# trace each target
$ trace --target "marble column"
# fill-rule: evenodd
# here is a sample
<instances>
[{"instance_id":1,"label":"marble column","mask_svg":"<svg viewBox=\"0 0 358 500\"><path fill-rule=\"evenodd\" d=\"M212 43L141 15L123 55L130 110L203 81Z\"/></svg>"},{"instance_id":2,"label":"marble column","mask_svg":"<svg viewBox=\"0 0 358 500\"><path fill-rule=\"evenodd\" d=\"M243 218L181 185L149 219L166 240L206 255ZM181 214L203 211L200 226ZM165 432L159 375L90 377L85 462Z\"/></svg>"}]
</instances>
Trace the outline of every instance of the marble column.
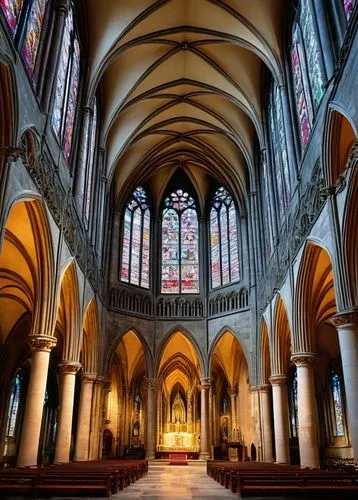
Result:
<instances>
[{"instance_id":1,"label":"marble column","mask_svg":"<svg viewBox=\"0 0 358 500\"><path fill-rule=\"evenodd\" d=\"M37 460L41 427L47 380L50 352L57 342L57 338L50 336L43 336L31 335L28 340L32 351L31 366L31 370L26 402L24 418L24 423L21 436L20 446L17 465L21 467L28 466L32 466L37 464Z\"/></svg>"},{"instance_id":2,"label":"marble column","mask_svg":"<svg viewBox=\"0 0 358 500\"><path fill-rule=\"evenodd\" d=\"M297 381L298 403L298 428L299 446L301 467L320 468L317 425L316 404L315 395L314 372L314 364L316 360L315 354L311 353L299 353L292 355L291 360L297 365Z\"/></svg>"},{"instance_id":3,"label":"marble column","mask_svg":"<svg viewBox=\"0 0 358 500\"><path fill-rule=\"evenodd\" d=\"M350 432L350 437L353 449L355 460L358 461L358 308L344 311L337 314L332 320L337 329L338 333L342 364L347 406L348 420Z\"/></svg>"},{"instance_id":4,"label":"marble column","mask_svg":"<svg viewBox=\"0 0 358 500\"><path fill-rule=\"evenodd\" d=\"M207 460L210 454L209 451L209 396L209 392L211 385L211 378L204 378L200 380L201 386L201 424L200 447L200 460Z\"/></svg>"},{"instance_id":5,"label":"marble column","mask_svg":"<svg viewBox=\"0 0 358 500\"><path fill-rule=\"evenodd\" d=\"M274 419L274 431L275 439L276 461L278 463L290 463L289 446L289 411L288 404L287 381L287 377L284 375L276 375L270 377L270 382L272 386L273 411Z\"/></svg>"},{"instance_id":6,"label":"marble column","mask_svg":"<svg viewBox=\"0 0 358 500\"><path fill-rule=\"evenodd\" d=\"M91 411L92 406L93 384L97 374L85 373L81 375L81 387L77 428L76 439L75 456L74 461L87 461L89 458L89 445L90 433Z\"/></svg>"},{"instance_id":7,"label":"marble column","mask_svg":"<svg viewBox=\"0 0 358 500\"><path fill-rule=\"evenodd\" d=\"M58 427L56 438L56 443L54 463L68 463L70 460L70 452L72 429L72 424L75 384L76 374L81 367L80 363L72 361L64 361L59 364L61 383L61 391Z\"/></svg>"},{"instance_id":8,"label":"marble column","mask_svg":"<svg viewBox=\"0 0 358 500\"><path fill-rule=\"evenodd\" d=\"M262 433L263 441L263 461L269 462L273 462L273 448L272 425L271 411L270 398L270 386L267 384L257 386L259 393L260 415Z\"/></svg>"},{"instance_id":9,"label":"marble column","mask_svg":"<svg viewBox=\"0 0 358 500\"><path fill-rule=\"evenodd\" d=\"M157 379L153 378L147 378L147 404L146 441L146 459L155 459L155 407L156 398L155 396L157 388Z\"/></svg>"}]
</instances>

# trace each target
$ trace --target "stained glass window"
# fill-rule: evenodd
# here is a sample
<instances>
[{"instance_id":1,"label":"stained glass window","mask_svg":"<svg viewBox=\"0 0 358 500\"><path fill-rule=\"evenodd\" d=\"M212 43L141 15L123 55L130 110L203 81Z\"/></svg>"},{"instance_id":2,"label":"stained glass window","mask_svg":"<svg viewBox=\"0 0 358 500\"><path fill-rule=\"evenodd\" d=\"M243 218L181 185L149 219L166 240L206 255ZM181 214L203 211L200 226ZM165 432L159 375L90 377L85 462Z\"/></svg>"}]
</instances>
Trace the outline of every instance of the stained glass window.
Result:
<instances>
[{"instance_id":1,"label":"stained glass window","mask_svg":"<svg viewBox=\"0 0 358 500\"><path fill-rule=\"evenodd\" d=\"M290 376L289 397L290 415L290 419L291 437L298 438L298 390L297 375L297 371L296 367L292 367L292 370Z\"/></svg>"},{"instance_id":2,"label":"stained glass window","mask_svg":"<svg viewBox=\"0 0 358 500\"><path fill-rule=\"evenodd\" d=\"M267 263L271 255L274 247L273 238L272 213L271 193L270 192L267 164L265 157L262 162L262 184L263 206L263 211L262 209L263 217L264 230L265 252L265 258Z\"/></svg>"},{"instance_id":3,"label":"stained glass window","mask_svg":"<svg viewBox=\"0 0 358 500\"><path fill-rule=\"evenodd\" d=\"M21 388L22 382L20 373L18 372L15 377L12 387L8 411L7 426L7 431L6 433L8 437L14 437L16 432L16 428L18 421L20 401L21 392Z\"/></svg>"},{"instance_id":4,"label":"stained glass window","mask_svg":"<svg viewBox=\"0 0 358 500\"><path fill-rule=\"evenodd\" d=\"M86 173L86 183L85 194L84 209L85 219L88 224L90 214L90 210L92 197L92 191L94 170L95 154L96 141L97 121L97 104L95 99L93 107L93 113L92 120L88 122L86 133L85 146L85 154L87 158Z\"/></svg>"},{"instance_id":5,"label":"stained glass window","mask_svg":"<svg viewBox=\"0 0 358 500\"><path fill-rule=\"evenodd\" d=\"M161 285L162 293L199 293L199 234L197 213L194 200L188 193L181 189L178 189L165 199L162 217L162 276Z\"/></svg>"},{"instance_id":6,"label":"stained glass window","mask_svg":"<svg viewBox=\"0 0 358 500\"><path fill-rule=\"evenodd\" d=\"M336 372L332 371L331 376L331 387L333 399L334 412L335 416L335 422L336 426L335 433L336 436L344 436L343 409L343 400L341 384L340 378Z\"/></svg>"},{"instance_id":7,"label":"stained glass window","mask_svg":"<svg viewBox=\"0 0 358 500\"><path fill-rule=\"evenodd\" d=\"M291 59L293 74L293 79L298 117L300 126L302 146L306 147L310 134L315 110L320 102L324 92L322 66L321 68L319 43L315 30L313 16L310 6L309 0L300 0L298 8L298 12L293 26L292 37Z\"/></svg>"},{"instance_id":8,"label":"stained glass window","mask_svg":"<svg viewBox=\"0 0 358 500\"><path fill-rule=\"evenodd\" d=\"M150 212L148 200L145 190L141 187L137 187L133 194L131 199L127 205L124 216L124 223L121 270L121 280L125 282L145 288L149 288L150 254Z\"/></svg>"},{"instance_id":9,"label":"stained glass window","mask_svg":"<svg viewBox=\"0 0 358 500\"><path fill-rule=\"evenodd\" d=\"M0 0L0 5L3 11L8 24L10 29L14 36L15 36L18 28L24 0Z\"/></svg>"},{"instance_id":10,"label":"stained glass window","mask_svg":"<svg viewBox=\"0 0 358 500\"><path fill-rule=\"evenodd\" d=\"M52 125L55 132L63 147L66 160L68 161L70 157L74 122L76 109L79 85L80 71L80 48L75 29L72 9L70 9L66 21L63 36L61 53L59 61L57 76L55 87L55 94L52 117Z\"/></svg>"},{"instance_id":11,"label":"stained glass window","mask_svg":"<svg viewBox=\"0 0 358 500\"><path fill-rule=\"evenodd\" d=\"M349 22L355 6L356 0L343 0L343 6L347 21L348 22Z\"/></svg>"},{"instance_id":12,"label":"stained glass window","mask_svg":"<svg viewBox=\"0 0 358 500\"><path fill-rule=\"evenodd\" d=\"M32 76L34 70L42 31L43 23L46 7L48 0L0 0L0 5L4 13L10 29L13 35L19 43L24 63L29 75Z\"/></svg>"},{"instance_id":13,"label":"stained glass window","mask_svg":"<svg viewBox=\"0 0 358 500\"><path fill-rule=\"evenodd\" d=\"M232 197L224 187L220 187L216 192L213 198L210 216L211 273L212 288L230 283L239 279L240 275L238 239L237 212Z\"/></svg>"},{"instance_id":14,"label":"stained glass window","mask_svg":"<svg viewBox=\"0 0 358 500\"><path fill-rule=\"evenodd\" d=\"M270 132L271 141L272 159L276 176L276 180L280 219L283 220L290 197L290 188L289 169L287 148L286 137L284 131L285 129L283 116L281 96L280 90L277 85L273 82L271 89L268 109Z\"/></svg>"}]
</instances>

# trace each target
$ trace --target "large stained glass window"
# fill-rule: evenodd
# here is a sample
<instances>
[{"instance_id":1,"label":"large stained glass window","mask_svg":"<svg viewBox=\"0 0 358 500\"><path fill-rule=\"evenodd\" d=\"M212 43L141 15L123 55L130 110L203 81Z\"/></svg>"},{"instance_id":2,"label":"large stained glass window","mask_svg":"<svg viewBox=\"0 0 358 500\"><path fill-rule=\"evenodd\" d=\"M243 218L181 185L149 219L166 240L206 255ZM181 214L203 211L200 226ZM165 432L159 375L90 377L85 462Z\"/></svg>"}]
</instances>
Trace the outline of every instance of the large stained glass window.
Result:
<instances>
[{"instance_id":1,"label":"large stained glass window","mask_svg":"<svg viewBox=\"0 0 358 500\"><path fill-rule=\"evenodd\" d=\"M96 144L97 120L97 105L96 100L94 102L92 120L88 122L88 126L86 132L86 137L85 142L87 162L86 167L86 184L85 191L84 210L85 220L87 224L89 220L92 196L93 179L94 171L95 154Z\"/></svg>"},{"instance_id":2,"label":"large stained glass window","mask_svg":"<svg viewBox=\"0 0 358 500\"><path fill-rule=\"evenodd\" d=\"M356 3L356 0L343 0L343 6L347 21L348 22L350 21L352 13Z\"/></svg>"},{"instance_id":3,"label":"large stained glass window","mask_svg":"<svg viewBox=\"0 0 358 500\"><path fill-rule=\"evenodd\" d=\"M62 42L62 46L55 87L55 94L52 117L52 126L57 136L63 147L66 160L68 161L70 157L74 122L79 88L80 68L80 48L75 29L72 9L70 9L66 20Z\"/></svg>"},{"instance_id":4,"label":"large stained glass window","mask_svg":"<svg viewBox=\"0 0 358 500\"><path fill-rule=\"evenodd\" d=\"M281 96L280 90L277 85L273 82L271 89L268 110L271 142L272 158L276 179L277 190L279 209L280 220L283 220L290 197L290 188L289 169L287 147L285 132L285 126L283 116Z\"/></svg>"},{"instance_id":5,"label":"large stained glass window","mask_svg":"<svg viewBox=\"0 0 358 500\"><path fill-rule=\"evenodd\" d=\"M0 5L3 11L10 29L13 35L19 43L21 53L26 68L29 75L32 76L35 66L42 30L45 11L48 0L0 0Z\"/></svg>"},{"instance_id":6,"label":"large stained glass window","mask_svg":"<svg viewBox=\"0 0 358 500\"><path fill-rule=\"evenodd\" d=\"M211 256L211 278L212 288L227 284L240 279L238 239L237 212L232 197L224 187L220 187L216 192L213 198L210 216L210 234Z\"/></svg>"},{"instance_id":7,"label":"large stained glass window","mask_svg":"<svg viewBox=\"0 0 358 500\"><path fill-rule=\"evenodd\" d=\"M336 372L332 370L331 377L331 389L332 393L334 410L335 418L335 422L336 426L335 433L336 436L344 436L344 428L343 407L344 409L342 390L340 378Z\"/></svg>"},{"instance_id":8,"label":"large stained glass window","mask_svg":"<svg viewBox=\"0 0 358 500\"><path fill-rule=\"evenodd\" d=\"M304 148L307 144L310 134L315 111L322 98L324 92L322 66L321 68L319 43L315 29L313 15L310 6L310 0L300 0L297 15L293 26L291 56L295 96L301 135L301 141Z\"/></svg>"},{"instance_id":9,"label":"large stained glass window","mask_svg":"<svg viewBox=\"0 0 358 500\"><path fill-rule=\"evenodd\" d=\"M141 187L137 187L133 194L131 199L127 205L124 216L124 224L122 254L121 271L121 280L125 282L145 288L149 288L150 256L150 212L148 200L145 190Z\"/></svg>"},{"instance_id":10,"label":"large stained glass window","mask_svg":"<svg viewBox=\"0 0 358 500\"><path fill-rule=\"evenodd\" d=\"M263 217L264 231L265 253L265 259L267 263L272 254L274 246L273 237L272 212L272 208L271 195L268 175L269 175L266 158L263 158L262 165L262 199L263 211L262 209Z\"/></svg>"},{"instance_id":11,"label":"large stained glass window","mask_svg":"<svg viewBox=\"0 0 358 500\"><path fill-rule=\"evenodd\" d=\"M178 189L165 199L162 217L162 270L161 289L162 293L199 293L199 234L197 213L195 203L193 199L188 193L181 189Z\"/></svg>"}]
</instances>

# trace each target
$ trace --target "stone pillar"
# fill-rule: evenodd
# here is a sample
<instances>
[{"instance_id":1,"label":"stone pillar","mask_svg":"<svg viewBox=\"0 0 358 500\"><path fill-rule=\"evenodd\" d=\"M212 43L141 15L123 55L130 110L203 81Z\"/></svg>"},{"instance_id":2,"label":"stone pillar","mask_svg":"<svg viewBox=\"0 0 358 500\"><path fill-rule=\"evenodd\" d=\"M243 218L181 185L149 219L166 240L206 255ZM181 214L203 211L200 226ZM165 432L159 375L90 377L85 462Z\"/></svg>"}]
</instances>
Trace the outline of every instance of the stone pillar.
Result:
<instances>
[{"instance_id":1,"label":"stone pillar","mask_svg":"<svg viewBox=\"0 0 358 500\"><path fill-rule=\"evenodd\" d=\"M342 363L344 380L347 405L348 420L350 432L350 436L354 454L355 460L358 461L358 308L338 313L332 320L336 327L338 332Z\"/></svg>"},{"instance_id":2,"label":"stone pillar","mask_svg":"<svg viewBox=\"0 0 358 500\"><path fill-rule=\"evenodd\" d=\"M101 423L100 421L102 416L101 413L101 408L102 392L103 382L104 378L98 375L95 380L93 391L93 399L91 415L90 447L89 454L89 460L97 460L99 457L99 442L100 438L99 434L99 430Z\"/></svg>"},{"instance_id":3,"label":"stone pillar","mask_svg":"<svg viewBox=\"0 0 358 500\"><path fill-rule=\"evenodd\" d=\"M284 375L277 375L269 377L272 387L273 409L276 458L276 463L290 463L289 446L289 425L288 427L289 419L288 397L287 388L287 377Z\"/></svg>"},{"instance_id":4,"label":"stone pillar","mask_svg":"<svg viewBox=\"0 0 358 500\"><path fill-rule=\"evenodd\" d=\"M168 425L168 427L167 431L169 432L169 425L171 422L171 413L170 398L170 394L167 398L166 415L166 421Z\"/></svg>"},{"instance_id":5,"label":"stone pillar","mask_svg":"<svg viewBox=\"0 0 358 500\"><path fill-rule=\"evenodd\" d=\"M56 345L57 339L50 336L41 336L31 335L28 340L32 351L32 358L30 378L26 402L24 418L24 423L21 438L18 460L17 465L21 467L28 466L32 466L37 464L38 451L42 420L44 402L46 389L50 351Z\"/></svg>"},{"instance_id":6,"label":"stone pillar","mask_svg":"<svg viewBox=\"0 0 358 500\"><path fill-rule=\"evenodd\" d=\"M87 461L89 458L89 446L90 432L91 412L92 404L93 384L97 374L85 373L81 375L81 388L77 428L76 439L75 456L74 461Z\"/></svg>"},{"instance_id":7,"label":"stone pillar","mask_svg":"<svg viewBox=\"0 0 358 500\"><path fill-rule=\"evenodd\" d=\"M299 446L301 467L320 468L317 426L317 422L314 379L314 372L313 368L316 357L314 353L302 353L295 354L290 358L297 365L297 380L298 402L298 428Z\"/></svg>"},{"instance_id":8,"label":"stone pillar","mask_svg":"<svg viewBox=\"0 0 358 500\"><path fill-rule=\"evenodd\" d=\"M209 392L211 385L211 378L204 378L200 380L201 384L201 424L200 447L200 460L207 460L209 457L209 421Z\"/></svg>"},{"instance_id":9,"label":"stone pillar","mask_svg":"<svg viewBox=\"0 0 358 500\"><path fill-rule=\"evenodd\" d=\"M146 438L146 459L155 459L155 402L156 400L155 395L157 387L157 379L153 378L147 378L147 415Z\"/></svg>"},{"instance_id":10,"label":"stone pillar","mask_svg":"<svg viewBox=\"0 0 358 500\"><path fill-rule=\"evenodd\" d=\"M91 136L91 132L93 116L93 109L86 105L83 109L82 117L80 138L74 180L74 196L80 216L83 217L84 207L84 202L86 187L86 177L88 161L88 156Z\"/></svg>"},{"instance_id":11,"label":"stone pillar","mask_svg":"<svg viewBox=\"0 0 358 500\"><path fill-rule=\"evenodd\" d=\"M272 423L270 401L270 386L267 384L263 385L257 386L259 393L260 415L262 433L263 443L262 441L263 451L263 461L269 462L273 462L273 448L272 427Z\"/></svg>"},{"instance_id":12,"label":"stone pillar","mask_svg":"<svg viewBox=\"0 0 358 500\"><path fill-rule=\"evenodd\" d=\"M77 373L81 366L78 362L68 361L62 361L59 365L61 380L61 392L58 427L56 438L56 445L54 463L68 463L70 459L70 453L73 410L76 372Z\"/></svg>"},{"instance_id":13,"label":"stone pillar","mask_svg":"<svg viewBox=\"0 0 358 500\"><path fill-rule=\"evenodd\" d=\"M250 386L249 390L251 397L251 413L252 425L254 432L254 437L255 435L254 441L257 448L257 460L262 462L263 458L262 447L263 447L262 430L260 420L260 411L259 396L259 392L257 386Z\"/></svg>"},{"instance_id":14,"label":"stone pillar","mask_svg":"<svg viewBox=\"0 0 358 500\"><path fill-rule=\"evenodd\" d=\"M231 390L229 390L228 393L230 397L231 405L231 429L233 434L234 428L237 432L237 425L236 406L236 395L235 391ZM233 440L235 440L234 434L233 436Z\"/></svg>"}]
</instances>

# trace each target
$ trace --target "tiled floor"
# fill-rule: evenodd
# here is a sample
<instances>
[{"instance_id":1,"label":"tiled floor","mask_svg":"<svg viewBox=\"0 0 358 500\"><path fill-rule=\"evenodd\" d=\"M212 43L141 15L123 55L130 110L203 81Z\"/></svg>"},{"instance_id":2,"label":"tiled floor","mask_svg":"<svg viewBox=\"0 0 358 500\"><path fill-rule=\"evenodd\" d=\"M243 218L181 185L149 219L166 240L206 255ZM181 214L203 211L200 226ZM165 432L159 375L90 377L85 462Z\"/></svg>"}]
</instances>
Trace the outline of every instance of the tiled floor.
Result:
<instances>
[{"instance_id":1,"label":"tiled floor","mask_svg":"<svg viewBox=\"0 0 358 500\"><path fill-rule=\"evenodd\" d=\"M171 466L159 463L154 463L149 466L148 475L112 497L122 500L144 499L149 500L161 500L178 499L182 500L193 499L200 500L220 498L220 499L235 498L238 497L227 490L206 475L206 464L202 463L191 464L188 466Z\"/></svg>"}]
</instances>

